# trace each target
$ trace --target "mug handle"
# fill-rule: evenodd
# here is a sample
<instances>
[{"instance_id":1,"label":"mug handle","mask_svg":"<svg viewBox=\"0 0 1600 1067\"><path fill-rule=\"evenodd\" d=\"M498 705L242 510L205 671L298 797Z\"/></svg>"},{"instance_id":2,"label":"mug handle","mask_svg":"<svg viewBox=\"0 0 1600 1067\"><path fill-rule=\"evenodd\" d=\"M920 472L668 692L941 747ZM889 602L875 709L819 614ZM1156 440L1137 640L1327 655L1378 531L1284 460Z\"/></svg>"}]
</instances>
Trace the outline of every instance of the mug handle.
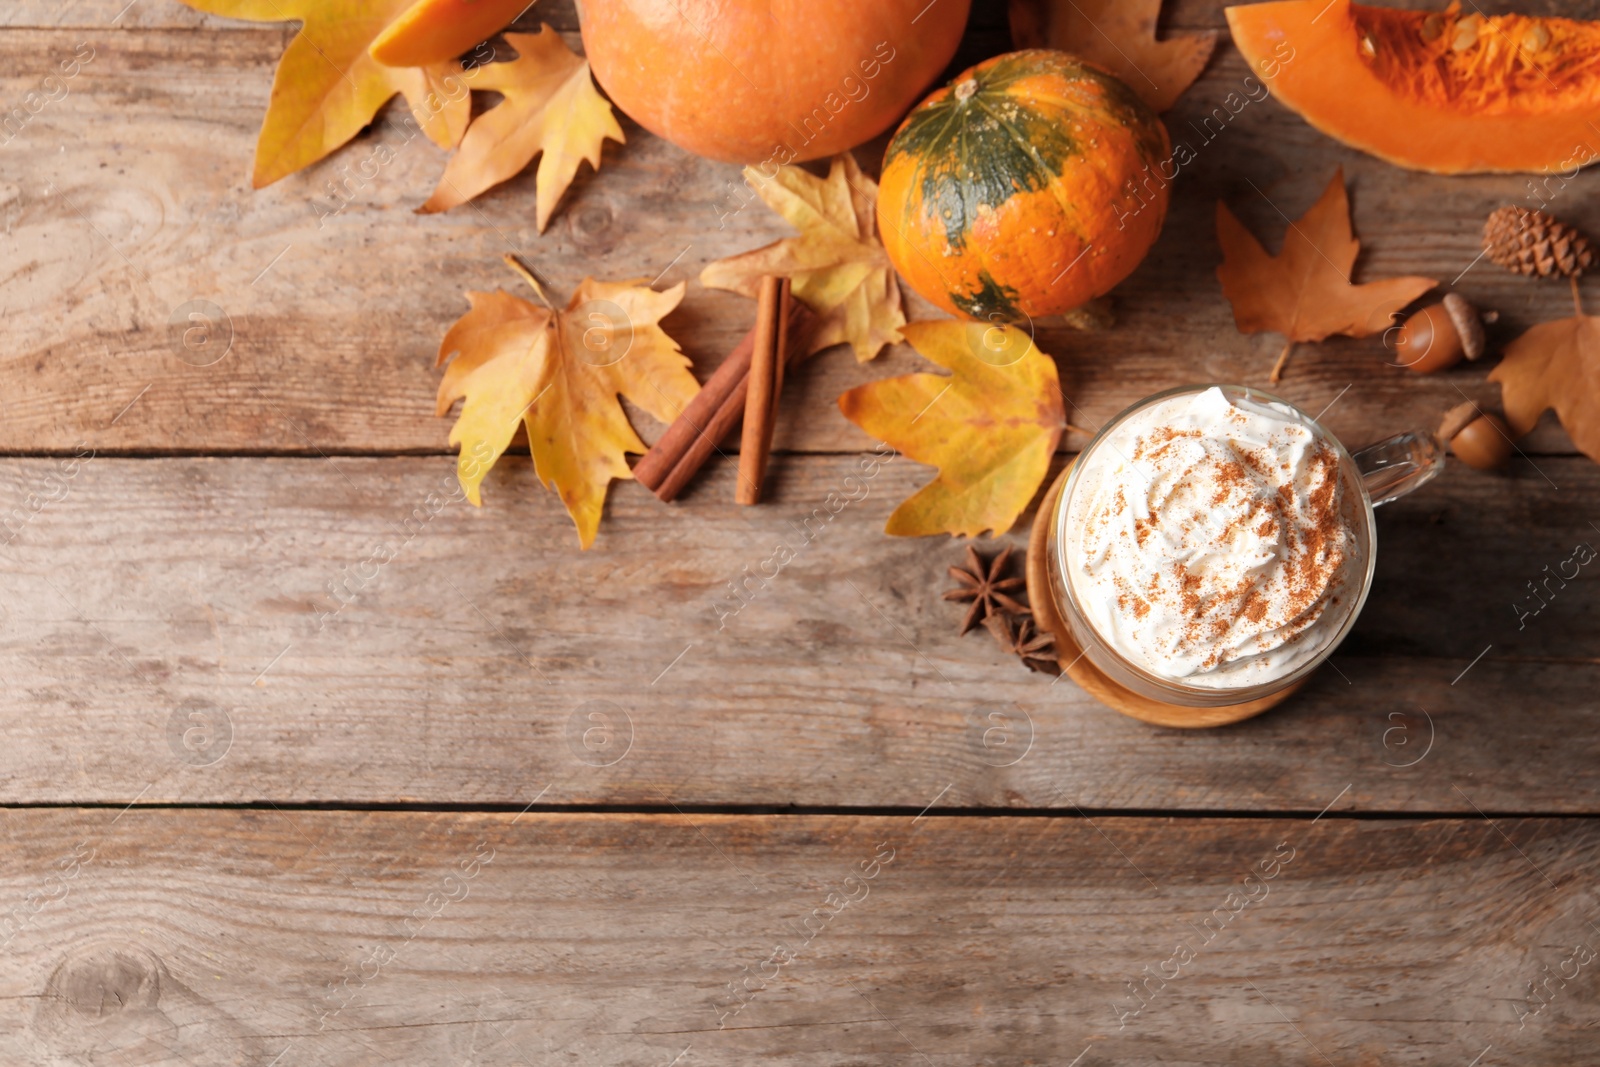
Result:
<instances>
[{"instance_id":1,"label":"mug handle","mask_svg":"<svg viewBox=\"0 0 1600 1067\"><path fill-rule=\"evenodd\" d=\"M1373 506L1384 504L1407 494L1433 479L1445 467L1445 446L1432 432L1416 430L1389 437L1356 452L1352 456L1368 491Z\"/></svg>"}]
</instances>

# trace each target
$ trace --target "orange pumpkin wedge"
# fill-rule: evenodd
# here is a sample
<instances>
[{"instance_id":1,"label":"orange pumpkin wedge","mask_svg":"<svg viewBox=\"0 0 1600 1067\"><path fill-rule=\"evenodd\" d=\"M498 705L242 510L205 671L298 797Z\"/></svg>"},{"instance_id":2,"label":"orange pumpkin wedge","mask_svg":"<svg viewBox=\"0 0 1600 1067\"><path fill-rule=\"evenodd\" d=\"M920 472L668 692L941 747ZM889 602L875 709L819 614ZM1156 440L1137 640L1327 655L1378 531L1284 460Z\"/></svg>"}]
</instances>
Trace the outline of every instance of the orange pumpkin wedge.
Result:
<instances>
[{"instance_id":1,"label":"orange pumpkin wedge","mask_svg":"<svg viewBox=\"0 0 1600 1067\"><path fill-rule=\"evenodd\" d=\"M509 25L523 9L529 6L529 0L420 0L407 9L374 40L369 50L374 59L387 66L412 67L447 62L458 57Z\"/></svg>"},{"instance_id":2,"label":"orange pumpkin wedge","mask_svg":"<svg viewBox=\"0 0 1600 1067\"><path fill-rule=\"evenodd\" d=\"M1353 4L1348 0L1284 0L1226 8L1234 43L1277 98L1323 133L1399 166L1438 173L1571 171L1600 157L1600 23L1509 14L1485 17L1474 10L1464 15L1455 2L1443 11L1398 10Z\"/></svg>"}]
</instances>

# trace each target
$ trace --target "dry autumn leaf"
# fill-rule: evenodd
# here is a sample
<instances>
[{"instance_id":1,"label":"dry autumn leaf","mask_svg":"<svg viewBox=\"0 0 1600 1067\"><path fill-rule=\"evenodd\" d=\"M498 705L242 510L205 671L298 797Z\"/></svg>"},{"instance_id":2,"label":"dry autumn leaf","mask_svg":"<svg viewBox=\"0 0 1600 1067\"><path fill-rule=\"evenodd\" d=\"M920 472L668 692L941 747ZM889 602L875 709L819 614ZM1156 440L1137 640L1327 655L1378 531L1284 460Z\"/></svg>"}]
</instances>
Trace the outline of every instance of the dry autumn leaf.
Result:
<instances>
[{"instance_id":1,"label":"dry autumn leaf","mask_svg":"<svg viewBox=\"0 0 1600 1067\"><path fill-rule=\"evenodd\" d=\"M1013 38L1018 48L1050 48L1071 52L1124 80L1155 112L1165 112L1202 72L1215 46L1215 31L1186 32L1158 41L1155 34L1162 0L1011 0L1010 16Z\"/></svg>"},{"instance_id":2,"label":"dry autumn leaf","mask_svg":"<svg viewBox=\"0 0 1600 1067\"><path fill-rule=\"evenodd\" d=\"M1360 246L1351 229L1348 202L1341 167L1317 202L1298 220L1289 224L1281 253L1272 257L1220 200L1217 209L1218 238L1225 258L1216 271L1226 297L1231 302L1237 327L1243 334L1270 331L1282 334L1288 342L1271 376L1277 382L1290 348L1295 342L1320 341L1331 335L1367 336L1391 326L1395 312L1436 285L1436 280L1410 275L1357 285L1351 283L1350 274Z\"/></svg>"},{"instance_id":3,"label":"dry autumn leaf","mask_svg":"<svg viewBox=\"0 0 1600 1067\"><path fill-rule=\"evenodd\" d=\"M846 153L832 159L827 179L817 178L796 166L783 166L769 179L751 166L744 171L747 182L773 210L800 231L800 235L709 264L701 274L702 285L729 290L754 298L763 275L789 276L794 294L822 318L810 344L811 353L846 341L852 345L859 361L872 360L884 346L898 342L905 321L898 284L877 234L875 212L877 185L861 172L852 154Z\"/></svg>"},{"instance_id":4,"label":"dry autumn leaf","mask_svg":"<svg viewBox=\"0 0 1600 1067\"><path fill-rule=\"evenodd\" d=\"M407 8L411 0L183 0L191 8L219 15L253 21L302 20L302 27L288 45L277 68L256 151L252 184L259 189L315 162L350 140L395 93L404 93L419 127L440 147L453 148L466 129L470 113L470 94L462 84L448 80L457 67L405 68L384 67L369 55L368 47L389 22Z\"/></svg>"},{"instance_id":5,"label":"dry autumn leaf","mask_svg":"<svg viewBox=\"0 0 1600 1067\"><path fill-rule=\"evenodd\" d=\"M1600 463L1600 318L1580 312L1572 317L1533 326L1505 348L1503 359L1489 375L1489 380L1500 383L1505 414L1512 431L1520 436L1531 431L1545 410L1553 407L1574 444L1590 458Z\"/></svg>"},{"instance_id":6,"label":"dry autumn leaf","mask_svg":"<svg viewBox=\"0 0 1600 1067\"><path fill-rule=\"evenodd\" d=\"M939 467L939 476L897 507L885 526L890 535L915 536L942 533L976 536L989 529L1001 534L1010 528L1038 490L1065 425L1063 403L1055 362L1036 348L1027 334L1015 328L946 320L905 325L904 336L924 357L951 371L950 376L922 373L875 381L846 392L838 401L846 418L915 461Z\"/></svg>"},{"instance_id":7,"label":"dry autumn leaf","mask_svg":"<svg viewBox=\"0 0 1600 1067\"><path fill-rule=\"evenodd\" d=\"M555 488L576 525L581 547L588 548L596 535L610 481L633 477L623 453L646 451L617 399L621 395L664 423L673 420L700 388L678 346L657 323L678 305L686 288L683 283L663 292L632 284L585 279L564 311L542 307L500 291L467 293L472 309L453 324L440 346L439 363L449 361L438 391L438 414L445 415L457 399L466 399L448 440L461 447L457 473L469 501L479 506L481 479L509 446L519 424L525 425L537 474L547 488Z\"/></svg>"},{"instance_id":8,"label":"dry autumn leaf","mask_svg":"<svg viewBox=\"0 0 1600 1067\"><path fill-rule=\"evenodd\" d=\"M431 198L418 210L427 213L449 210L519 173L536 155L542 154L535 177L537 228L543 232L554 209L584 159L598 169L604 139L624 142L624 134L608 103L594 87L587 61L573 53L553 29L544 25L538 34L505 34L505 39L518 54L517 60L474 68L472 88L500 92L505 99L473 120Z\"/></svg>"}]
</instances>

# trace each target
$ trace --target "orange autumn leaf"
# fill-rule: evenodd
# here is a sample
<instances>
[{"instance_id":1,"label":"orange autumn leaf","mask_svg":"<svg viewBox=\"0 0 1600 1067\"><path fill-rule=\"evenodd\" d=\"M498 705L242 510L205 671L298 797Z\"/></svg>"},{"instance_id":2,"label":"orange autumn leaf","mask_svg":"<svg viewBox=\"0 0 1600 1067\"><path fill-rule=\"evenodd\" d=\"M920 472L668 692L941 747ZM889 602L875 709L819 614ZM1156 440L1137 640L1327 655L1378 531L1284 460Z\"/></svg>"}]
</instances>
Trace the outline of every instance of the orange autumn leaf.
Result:
<instances>
[{"instance_id":1,"label":"orange autumn leaf","mask_svg":"<svg viewBox=\"0 0 1600 1067\"><path fill-rule=\"evenodd\" d=\"M1216 31L1188 32L1155 39L1162 0L1010 0L1010 18L1013 38L1018 48L1049 48L1070 52L1118 76L1156 112L1165 112L1202 72L1216 44Z\"/></svg>"},{"instance_id":2,"label":"orange autumn leaf","mask_svg":"<svg viewBox=\"0 0 1600 1067\"><path fill-rule=\"evenodd\" d=\"M542 154L535 177L537 229L543 232L554 209L584 160L598 169L604 139L624 142L624 135L608 102L596 91L587 61L573 53L553 29L544 25L538 34L505 34L505 39L518 53L517 60L474 68L472 88L500 92L505 99L473 120L431 198L418 210L427 213L449 210L519 173L534 157Z\"/></svg>"},{"instance_id":3,"label":"orange autumn leaf","mask_svg":"<svg viewBox=\"0 0 1600 1067\"><path fill-rule=\"evenodd\" d=\"M527 0L416 0L376 38L370 48L371 55L384 65L406 67L450 62L510 24L523 9L531 6Z\"/></svg>"},{"instance_id":4,"label":"orange autumn leaf","mask_svg":"<svg viewBox=\"0 0 1600 1067\"><path fill-rule=\"evenodd\" d=\"M1506 347L1502 361L1491 372L1488 380L1500 383L1507 422L1518 436L1531 431L1544 411L1552 407L1577 448L1596 462L1600 462L1600 317L1581 314L1534 326Z\"/></svg>"},{"instance_id":5,"label":"orange autumn leaf","mask_svg":"<svg viewBox=\"0 0 1600 1067\"><path fill-rule=\"evenodd\" d=\"M1242 333L1277 332L1291 342L1320 341L1333 334L1361 337L1389 328L1397 311L1436 285L1435 279L1407 276L1356 285L1349 278L1360 247L1350 228L1349 205L1341 170L1337 172L1320 198L1301 218L1289 224L1280 254L1272 257L1220 200L1217 209L1218 236L1224 258L1216 272L1234 312L1237 327Z\"/></svg>"},{"instance_id":6,"label":"orange autumn leaf","mask_svg":"<svg viewBox=\"0 0 1600 1067\"><path fill-rule=\"evenodd\" d=\"M189 7L218 15L254 21L302 20L301 28L288 45L277 68L268 107L258 141L252 181L256 188L264 187L319 160L354 137L397 92L405 95L420 128L440 147L452 148L461 138L470 114L470 92L449 77L459 69L452 64L429 68L397 68L381 65L367 53L371 42L412 0L183 0Z\"/></svg>"},{"instance_id":7,"label":"orange autumn leaf","mask_svg":"<svg viewBox=\"0 0 1600 1067\"><path fill-rule=\"evenodd\" d=\"M896 508L885 526L890 535L917 536L940 533L976 536L987 530L1004 533L1028 505L1043 480L1065 424L1063 398L1054 361L1039 351L1025 332L1015 328L948 320L912 323L901 328L906 338L921 355L952 372L948 375L922 373L875 381L845 392L838 400L844 416L875 438L890 445L914 461L939 467L939 475Z\"/></svg>"},{"instance_id":8,"label":"orange autumn leaf","mask_svg":"<svg viewBox=\"0 0 1600 1067\"><path fill-rule=\"evenodd\" d=\"M676 342L661 329L658 321L674 309L686 291L683 283L661 293L642 286L585 279L563 311L537 305L500 291L467 293L472 309L453 324L440 345L439 362L447 365L438 392L438 414L445 415L457 400L465 400L448 440L459 446L458 477L470 503L481 505L481 480L510 444L519 425L525 426L536 471L544 486L556 489L576 526L581 547L588 548L596 535L610 481L633 477L624 453L645 451L618 398L624 397L662 422L671 422L700 388Z\"/></svg>"}]
</instances>

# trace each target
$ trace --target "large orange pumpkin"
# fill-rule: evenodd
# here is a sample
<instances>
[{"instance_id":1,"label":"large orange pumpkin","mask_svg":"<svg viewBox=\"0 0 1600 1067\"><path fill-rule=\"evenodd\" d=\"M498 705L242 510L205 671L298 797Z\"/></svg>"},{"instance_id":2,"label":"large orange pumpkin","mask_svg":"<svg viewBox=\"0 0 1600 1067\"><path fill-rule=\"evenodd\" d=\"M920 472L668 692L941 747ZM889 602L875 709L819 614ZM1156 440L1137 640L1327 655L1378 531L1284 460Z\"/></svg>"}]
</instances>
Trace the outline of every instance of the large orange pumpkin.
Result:
<instances>
[{"instance_id":1,"label":"large orange pumpkin","mask_svg":"<svg viewBox=\"0 0 1600 1067\"><path fill-rule=\"evenodd\" d=\"M1316 128L1345 143L1403 167L1434 172L1565 171L1600 157L1600 23L1516 15L1483 16L1475 10L1413 11L1361 6L1346 0L1288 0L1225 9L1235 44L1277 97Z\"/></svg>"},{"instance_id":2,"label":"large orange pumpkin","mask_svg":"<svg viewBox=\"0 0 1600 1067\"><path fill-rule=\"evenodd\" d=\"M775 165L830 156L878 135L900 117L952 58L965 26L970 0L672 0L581 0L580 15L584 46L595 77L614 103L642 126L696 154L723 161Z\"/></svg>"},{"instance_id":3,"label":"large orange pumpkin","mask_svg":"<svg viewBox=\"0 0 1600 1067\"><path fill-rule=\"evenodd\" d=\"M1138 265L1158 236L1166 213L1171 172L1169 136L1157 116L1122 81L1064 52L1028 50L995 57L968 70L913 111L891 140L885 157L878 197L879 231L891 261L912 288L945 311L974 318L1010 322L1062 313L1108 291Z\"/></svg>"}]
</instances>

